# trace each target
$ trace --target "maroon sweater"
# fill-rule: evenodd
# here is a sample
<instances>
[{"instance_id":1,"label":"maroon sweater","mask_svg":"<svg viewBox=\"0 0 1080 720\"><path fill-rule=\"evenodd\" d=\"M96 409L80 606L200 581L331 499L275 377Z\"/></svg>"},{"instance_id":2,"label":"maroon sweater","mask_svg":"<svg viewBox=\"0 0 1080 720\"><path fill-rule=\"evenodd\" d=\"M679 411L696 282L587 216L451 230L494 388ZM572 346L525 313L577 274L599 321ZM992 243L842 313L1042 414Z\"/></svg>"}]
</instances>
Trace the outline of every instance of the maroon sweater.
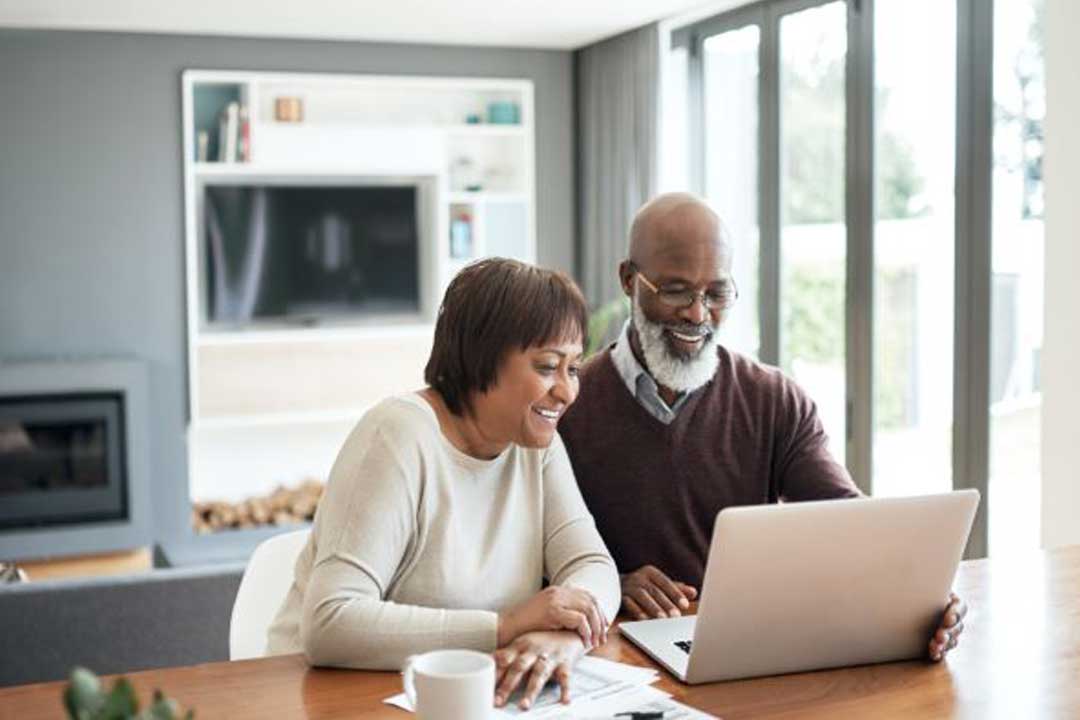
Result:
<instances>
[{"instance_id":1,"label":"maroon sweater","mask_svg":"<svg viewBox=\"0 0 1080 720\"><path fill-rule=\"evenodd\" d=\"M650 563L676 579L700 588L716 514L724 507L790 501L853 497L861 495L845 469L833 460L826 448L826 437L812 401L795 383L777 370L720 347L718 371L710 383L691 394L671 424L663 425L636 401L613 364L610 348L591 359L582 370L580 396L563 417L559 429L566 446L583 496L622 574Z\"/></svg>"}]
</instances>

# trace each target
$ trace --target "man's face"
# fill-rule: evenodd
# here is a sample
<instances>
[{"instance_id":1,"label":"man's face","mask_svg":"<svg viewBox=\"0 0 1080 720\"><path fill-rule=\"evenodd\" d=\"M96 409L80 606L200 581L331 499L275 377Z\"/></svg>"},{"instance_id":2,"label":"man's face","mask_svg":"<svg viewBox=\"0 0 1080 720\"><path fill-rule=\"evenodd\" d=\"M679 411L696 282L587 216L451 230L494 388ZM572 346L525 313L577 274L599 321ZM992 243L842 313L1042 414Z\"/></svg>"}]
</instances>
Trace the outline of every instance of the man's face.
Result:
<instances>
[{"instance_id":1,"label":"man's face","mask_svg":"<svg viewBox=\"0 0 1080 720\"><path fill-rule=\"evenodd\" d=\"M712 307L705 307L704 294L717 298L725 297L734 291L730 273L731 257L726 244L720 241L714 226L688 229L683 233L645 244L635 261L625 263L620 270L624 289L634 302L634 323L649 370L661 384L679 391L694 389L710 379L716 364L716 334L726 312L723 303L714 303ZM672 299L685 298L691 292L693 301L672 304Z\"/></svg>"},{"instance_id":2,"label":"man's face","mask_svg":"<svg viewBox=\"0 0 1080 720\"><path fill-rule=\"evenodd\" d=\"M716 333L727 311L719 305L707 309L700 296L688 305L677 307L663 300L681 292L707 293L718 296L731 291L732 285L730 252L714 233L707 230L647 244L641 258L624 264L621 271L624 290L632 299L637 293L642 312L647 320L665 327L665 342L673 355L684 358L694 357L702 351L704 335ZM637 277L639 272L646 280Z\"/></svg>"}]
</instances>

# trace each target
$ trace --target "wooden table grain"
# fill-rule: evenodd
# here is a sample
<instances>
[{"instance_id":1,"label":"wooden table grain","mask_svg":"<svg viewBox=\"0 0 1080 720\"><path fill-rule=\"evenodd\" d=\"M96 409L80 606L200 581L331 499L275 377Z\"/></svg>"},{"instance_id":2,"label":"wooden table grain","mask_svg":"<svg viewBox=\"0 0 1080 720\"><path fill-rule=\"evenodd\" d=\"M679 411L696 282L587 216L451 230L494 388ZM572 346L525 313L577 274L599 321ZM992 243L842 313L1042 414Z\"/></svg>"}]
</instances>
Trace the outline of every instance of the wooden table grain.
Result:
<instances>
[{"instance_id":1,"label":"wooden table grain","mask_svg":"<svg viewBox=\"0 0 1080 720\"><path fill-rule=\"evenodd\" d=\"M955 586L971 606L961 646L943 663L902 662L688 687L664 673L657 686L673 694L678 700L731 720L742 718L1024 718L1080 718L1080 550L1079 546L1007 560L963 562ZM299 655L246 661L214 663L141 672L128 675L142 698L148 698L156 686L196 711L196 718L387 718L403 720L411 716L382 702L401 690L398 674L309 668ZM61 695L64 683L48 683L0 689L0 718L63 718ZM616 635L594 654L610 659L649 667L652 661Z\"/></svg>"}]
</instances>

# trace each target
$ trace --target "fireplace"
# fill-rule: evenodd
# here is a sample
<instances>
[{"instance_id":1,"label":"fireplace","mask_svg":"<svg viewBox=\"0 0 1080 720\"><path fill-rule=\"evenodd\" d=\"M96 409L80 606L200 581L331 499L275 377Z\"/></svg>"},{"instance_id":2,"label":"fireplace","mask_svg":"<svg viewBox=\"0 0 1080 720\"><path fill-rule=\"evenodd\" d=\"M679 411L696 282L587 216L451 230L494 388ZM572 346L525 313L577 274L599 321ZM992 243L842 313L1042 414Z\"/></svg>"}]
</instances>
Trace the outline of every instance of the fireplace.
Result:
<instances>
[{"instance_id":1,"label":"fireplace","mask_svg":"<svg viewBox=\"0 0 1080 720\"><path fill-rule=\"evenodd\" d=\"M146 369L139 361L123 359L78 361L0 362L0 559L24 559L125 550L150 545L147 451Z\"/></svg>"},{"instance_id":2,"label":"fireplace","mask_svg":"<svg viewBox=\"0 0 1080 720\"><path fill-rule=\"evenodd\" d=\"M0 397L0 529L24 528L125 519L128 514L128 494L125 465L124 416L124 398L120 392L90 392L69 394L46 394Z\"/></svg>"}]
</instances>

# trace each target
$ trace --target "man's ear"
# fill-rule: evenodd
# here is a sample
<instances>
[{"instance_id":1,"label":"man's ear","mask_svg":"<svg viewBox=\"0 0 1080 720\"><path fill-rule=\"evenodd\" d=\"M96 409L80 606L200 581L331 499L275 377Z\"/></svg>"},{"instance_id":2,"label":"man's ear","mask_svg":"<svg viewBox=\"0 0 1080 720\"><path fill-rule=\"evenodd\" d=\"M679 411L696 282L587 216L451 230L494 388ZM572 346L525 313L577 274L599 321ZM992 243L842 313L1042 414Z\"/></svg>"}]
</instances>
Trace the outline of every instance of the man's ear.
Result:
<instances>
[{"instance_id":1,"label":"man's ear","mask_svg":"<svg viewBox=\"0 0 1080 720\"><path fill-rule=\"evenodd\" d=\"M636 270L632 262L628 260L625 260L620 263L618 270L621 284L624 294L631 299L633 298L634 282Z\"/></svg>"}]
</instances>

